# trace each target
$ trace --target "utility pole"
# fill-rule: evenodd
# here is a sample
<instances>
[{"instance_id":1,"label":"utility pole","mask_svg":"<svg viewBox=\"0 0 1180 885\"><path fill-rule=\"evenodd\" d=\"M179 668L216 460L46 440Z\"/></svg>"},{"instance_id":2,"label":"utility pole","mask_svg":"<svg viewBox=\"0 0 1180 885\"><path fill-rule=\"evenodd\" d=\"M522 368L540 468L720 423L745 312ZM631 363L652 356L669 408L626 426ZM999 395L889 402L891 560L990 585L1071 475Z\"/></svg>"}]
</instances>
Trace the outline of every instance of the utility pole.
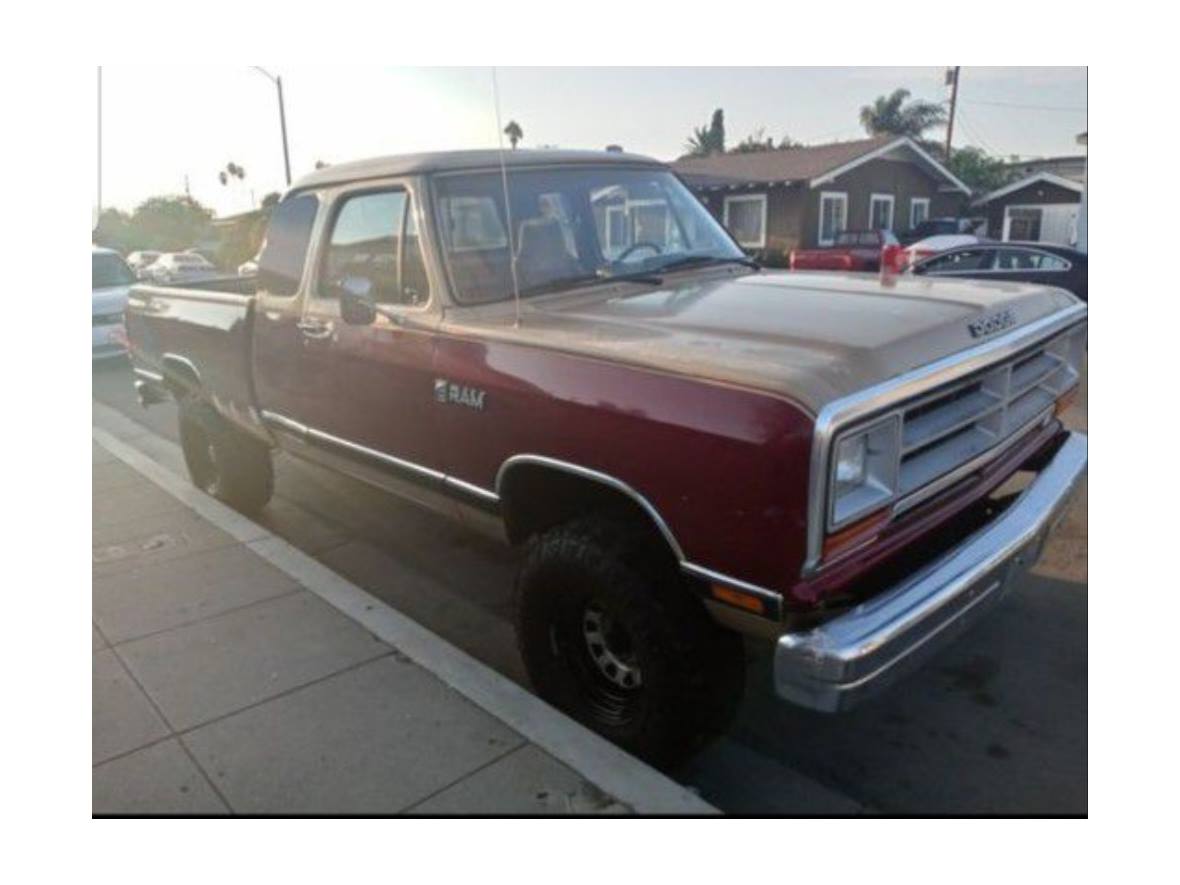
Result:
<instances>
[{"instance_id":1,"label":"utility pole","mask_svg":"<svg viewBox=\"0 0 1180 885\"><path fill-rule=\"evenodd\" d=\"M951 148L958 90L960 70L959 65L947 70L947 81L951 88L951 93L949 115L948 120L945 151L946 159L949 161L951 157Z\"/></svg>"},{"instance_id":2,"label":"utility pole","mask_svg":"<svg viewBox=\"0 0 1180 885\"><path fill-rule=\"evenodd\" d=\"M278 98L283 149L284 157L285 179L288 187L291 183L288 143L285 116L285 108L281 76L272 75L262 67L254 66L254 69L268 78L276 85Z\"/></svg>"}]
</instances>

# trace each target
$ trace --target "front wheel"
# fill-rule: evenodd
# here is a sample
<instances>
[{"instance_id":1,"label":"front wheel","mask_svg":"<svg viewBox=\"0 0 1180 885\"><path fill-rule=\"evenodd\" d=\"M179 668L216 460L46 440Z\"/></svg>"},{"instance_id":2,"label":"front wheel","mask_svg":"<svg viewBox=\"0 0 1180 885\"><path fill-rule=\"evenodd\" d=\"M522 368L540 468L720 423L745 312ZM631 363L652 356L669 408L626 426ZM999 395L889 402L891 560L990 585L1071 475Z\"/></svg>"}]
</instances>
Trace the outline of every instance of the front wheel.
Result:
<instances>
[{"instance_id":1,"label":"front wheel","mask_svg":"<svg viewBox=\"0 0 1180 885\"><path fill-rule=\"evenodd\" d=\"M192 481L196 486L243 513L252 514L262 509L273 495L274 481L271 453L266 445L232 426L209 405L203 402L185 401L180 405L180 437L183 455Z\"/></svg>"},{"instance_id":2,"label":"front wheel","mask_svg":"<svg viewBox=\"0 0 1180 885\"><path fill-rule=\"evenodd\" d=\"M715 625L672 567L651 555L649 540L608 522L588 520L554 528L534 541L518 576L517 638L528 674L541 697L614 742L652 763L667 766L677 763L728 727L740 701L744 679L744 652L740 637Z\"/></svg>"}]
</instances>

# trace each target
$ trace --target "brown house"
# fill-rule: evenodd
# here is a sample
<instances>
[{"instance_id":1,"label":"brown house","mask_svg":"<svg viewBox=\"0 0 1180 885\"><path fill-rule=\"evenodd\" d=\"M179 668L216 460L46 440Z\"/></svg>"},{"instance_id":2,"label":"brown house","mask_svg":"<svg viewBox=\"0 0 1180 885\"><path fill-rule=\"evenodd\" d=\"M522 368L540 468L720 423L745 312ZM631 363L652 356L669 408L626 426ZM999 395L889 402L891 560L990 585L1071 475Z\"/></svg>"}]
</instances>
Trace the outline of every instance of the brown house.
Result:
<instances>
[{"instance_id":1,"label":"brown house","mask_svg":"<svg viewBox=\"0 0 1180 885\"><path fill-rule=\"evenodd\" d=\"M903 233L926 218L960 215L971 190L913 140L905 137L881 136L868 139L809 147L741 154L722 154L676 161L672 166L688 186L746 249L774 258L794 248L830 245L841 230L883 228Z\"/></svg>"}]
</instances>

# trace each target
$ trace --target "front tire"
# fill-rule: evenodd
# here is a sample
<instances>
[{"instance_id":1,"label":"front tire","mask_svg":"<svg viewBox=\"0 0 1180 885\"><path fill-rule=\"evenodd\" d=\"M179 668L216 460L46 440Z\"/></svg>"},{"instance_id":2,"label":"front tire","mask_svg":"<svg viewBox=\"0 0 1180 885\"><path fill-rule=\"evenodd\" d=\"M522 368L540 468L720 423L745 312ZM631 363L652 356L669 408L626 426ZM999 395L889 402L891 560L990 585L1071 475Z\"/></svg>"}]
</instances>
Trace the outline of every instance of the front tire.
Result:
<instances>
[{"instance_id":1,"label":"front tire","mask_svg":"<svg viewBox=\"0 0 1180 885\"><path fill-rule=\"evenodd\" d=\"M736 712L744 683L744 653L741 637L717 626L683 584L673 564L653 552L649 537L603 520L583 520L552 529L533 541L518 579L517 638L526 669L540 696L587 726L640 757L660 766L673 766L726 729Z\"/></svg>"},{"instance_id":2,"label":"front tire","mask_svg":"<svg viewBox=\"0 0 1180 885\"><path fill-rule=\"evenodd\" d=\"M239 511L248 514L256 513L266 505L273 494L274 480L270 449L264 444L232 426L207 403L185 400L180 407L180 439L185 462L194 485Z\"/></svg>"}]
</instances>

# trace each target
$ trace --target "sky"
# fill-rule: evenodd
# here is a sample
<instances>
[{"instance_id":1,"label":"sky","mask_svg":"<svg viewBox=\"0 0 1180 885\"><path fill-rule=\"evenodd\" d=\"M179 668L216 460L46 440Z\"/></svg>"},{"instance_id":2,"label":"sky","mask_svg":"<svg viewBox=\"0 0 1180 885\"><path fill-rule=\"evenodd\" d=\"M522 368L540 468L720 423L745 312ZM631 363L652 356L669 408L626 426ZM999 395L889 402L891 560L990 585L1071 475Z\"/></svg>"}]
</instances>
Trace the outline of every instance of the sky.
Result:
<instances>
[{"instance_id":1,"label":"sky","mask_svg":"<svg viewBox=\"0 0 1180 885\"><path fill-rule=\"evenodd\" d=\"M615 142L627 150L667 160L677 157L694 127L707 124L714 108L723 108L730 144L760 130L777 140L784 135L808 144L865 137L858 121L859 107L901 86L923 100L946 101L945 68L498 68L501 121L517 120L524 131L523 147L601 148ZM102 204L129 210L148 196L188 192L222 216L252 208L267 192L284 189L283 160L276 89L273 81L250 67L190 68L102 68ZM311 172L317 160L334 163L384 154L497 146L491 68L267 68L283 78L292 178ZM994 154L1033 157L1079 153L1074 137L1088 128L1086 68L963 67L961 74L954 146L976 145ZM221 186L217 173L231 161L246 169L246 180Z\"/></svg>"}]
</instances>

